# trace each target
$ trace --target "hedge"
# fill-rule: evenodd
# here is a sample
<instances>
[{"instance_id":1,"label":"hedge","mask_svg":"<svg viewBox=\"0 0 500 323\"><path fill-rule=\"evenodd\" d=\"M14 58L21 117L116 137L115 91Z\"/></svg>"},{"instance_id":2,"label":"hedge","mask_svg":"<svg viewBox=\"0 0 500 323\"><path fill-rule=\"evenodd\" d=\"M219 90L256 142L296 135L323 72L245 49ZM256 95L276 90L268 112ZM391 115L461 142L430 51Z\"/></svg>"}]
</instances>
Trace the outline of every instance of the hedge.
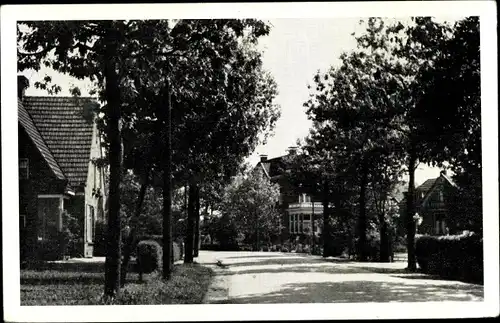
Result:
<instances>
[{"instance_id":1,"label":"hedge","mask_svg":"<svg viewBox=\"0 0 500 323\"><path fill-rule=\"evenodd\" d=\"M140 273L150 273L154 271L160 271L162 267L162 249L160 245L156 241L150 240L142 240L137 245L137 268Z\"/></svg>"},{"instance_id":2,"label":"hedge","mask_svg":"<svg viewBox=\"0 0 500 323\"><path fill-rule=\"evenodd\" d=\"M182 242L174 241L173 244L173 257L172 261L174 262L179 260L183 258L183 254L184 250ZM138 243L141 241L149 240L157 242L162 248L163 246L163 236L161 235L148 235L146 236L141 236L135 241Z\"/></svg>"},{"instance_id":3,"label":"hedge","mask_svg":"<svg viewBox=\"0 0 500 323\"><path fill-rule=\"evenodd\" d=\"M446 278L456 279L479 283L483 281L483 241L482 237L476 234L463 234L459 235L437 236L422 235L416 236L416 252L417 262L422 271L425 273L437 275Z\"/></svg>"}]
</instances>

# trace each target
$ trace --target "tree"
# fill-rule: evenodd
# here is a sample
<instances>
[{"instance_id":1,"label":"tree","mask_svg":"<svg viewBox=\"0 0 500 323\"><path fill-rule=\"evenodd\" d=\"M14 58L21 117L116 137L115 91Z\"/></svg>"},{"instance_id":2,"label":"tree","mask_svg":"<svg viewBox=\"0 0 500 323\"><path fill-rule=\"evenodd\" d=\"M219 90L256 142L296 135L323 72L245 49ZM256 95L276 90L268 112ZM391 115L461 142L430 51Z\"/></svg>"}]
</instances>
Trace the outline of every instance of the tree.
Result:
<instances>
[{"instance_id":1,"label":"tree","mask_svg":"<svg viewBox=\"0 0 500 323\"><path fill-rule=\"evenodd\" d=\"M380 85L375 82L377 75L372 73L377 67L377 61L381 57L361 50L356 50L351 53L341 55L342 64L337 68L332 68L325 74L318 73L314 79L316 92L305 104L309 118L313 120L315 129L314 142L311 149L324 156L330 154L333 158L336 170L333 174L348 176L354 186L359 190L358 195L357 253L360 260L367 260L366 234L367 226L367 190L370 183L374 178L371 174L376 171L384 157L395 147L396 141L393 134L385 128L374 122L383 116L384 110L380 108L380 96L384 94L379 89ZM337 182L341 180L340 176L335 176ZM341 187L336 183L337 189Z\"/></svg>"},{"instance_id":2,"label":"tree","mask_svg":"<svg viewBox=\"0 0 500 323\"><path fill-rule=\"evenodd\" d=\"M262 70L260 55L255 48L257 38L268 33L268 26L257 20L181 20L172 28L160 21L153 21L150 25L168 46L160 55L155 47L139 48L153 58L130 75L135 94L127 102L142 114L134 113L127 121L129 135L127 141L137 153L131 166L139 173L152 167L165 175L169 170L162 170L161 165L171 165L173 187L188 184L193 187L189 198L195 206L199 204L198 187L202 182L209 182L221 175L226 178L234 174L245 156L249 154L273 126L279 114L278 107L271 103L276 93L276 85L270 76ZM157 150L158 142L155 138L167 138L168 125L165 106L171 106L167 103L171 101L172 119L172 164L161 160L170 152L167 146ZM198 231L189 229L196 221L197 207L190 207L188 214L185 261L190 262L193 248L191 235ZM167 181L164 186L165 213L169 210ZM154 156L143 153L144 148L150 146ZM139 139L145 131L151 139ZM142 62L134 58L129 64L135 65ZM164 180L168 181L169 176L162 175Z\"/></svg>"},{"instance_id":3,"label":"tree","mask_svg":"<svg viewBox=\"0 0 500 323\"><path fill-rule=\"evenodd\" d=\"M458 187L449 201L453 208L453 222L464 224L477 232L482 232L482 175L480 85L480 50L479 17L469 17L455 23L452 36L443 40L440 47L436 48L436 58L432 65L420 72L419 79L424 89L419 108L420 119L426 131L430 133L434 138L429 147L434 157L432 161L439 165L446 162L455 175L454 179ZM421 36L421 43L426 40ZM425 117L432 114L433 118Z\"/></svg>"},{"instance_id":4,"label":"tree","mask_svg":"<svg viewBox=\"0 0 500 323\"><path fill-rule=\"evenodd\" d=\"M434 85L429 79L440 80L450 88L452 83L442 79L443 72L435 73L438 62L447 61L448 70L462 71L459 67L450 65L453 60L450 50L442 50L454 38L452 29L446 24L438 24L430 18L414 18L411 24L388 24L382 19L370 18L365 32L356 38L359 47L354 51L341 56L342 63L340 67L322 75L315 76L316 92L307 103L309 118L313 120L318 134L316 138L323 142L320 149L329 149L336 159L350 160L352 165L357 165L352 170L359 170L359 208L358 235L360 239L359 252L362 259L364 233L366 226L365 209L367 184L377 179L377 170L382 156L394 151L393 159L401 161L406 167L409 176L406 225L409 269L413 271L416 267L414 248L415 223L413 216L415 212L414 197L414 172L419 162L441 164L451 157L447 152L449 147L440 140L450 134L449 129L455 127L464 134L474 128L477 118L472 121L452 117L450 123L441 121L445 119L433 110L429 110L431 98L427 93L433 93ZM474 46L479 38L472 32L464 32L472 29L473 20L456 27L458 32L463 25L461 41L468 36L472 45L468 57L477 57L478 49ZM469 68L467 73L477 80L476 68ZM454 115L460 115L457 104L451 104ZM461 144L452 144L460 151L466 151ZM456 125L457 119L464 123L466 127ZM341 155L342 149L350 153ZM430 131L432 125L440 124ZM460 71L450 75L460 75ZM459 42L455 41L455 49Z\"/></svg>"},{"instance_id":5,"label":"tree","mask_svg":"<svg viewBox=\"0 0 500 323\"><path fill-rule=\"evenodd\" d=\"M18 67L20 71L27 69L39 70L42 64L61 73L65 73L80 79L89 78L97 88L100 100L106 102L101 111L104 115L105 132L106 136L110 169L107 253L105 271L105 296L112 297L119 292L121 245L120 196L120 178L122 154L120 133L121 129L120 123L122 116L122 95L130 89L123 86L124 72L122 61L125 44L134 38L129 36L130 23L119 21L88 22L84 21L65 21L63 22L24 22L18 25ZM50 77L45 77L43 82L36 82L35 86L56 91L61 88L57 85L48 88Z\"/></svg>"},{"instance_id":6,"label":"tree","mask_svg":"<svg viewBox=\"0 0 500 323\"><path fill-rule=\"evenodd\" d=\"M276 209L276 204L279 197L279 185L271 183L261 172L252 172L245 177L238 177L227 187L221 207L223 214L227 214L235 223L239 231L245 235L247 241L253 241L255 250L259 250L262 241L268 240L274 235L279 234L279 213Z\"/></svg>"}]
</instances>

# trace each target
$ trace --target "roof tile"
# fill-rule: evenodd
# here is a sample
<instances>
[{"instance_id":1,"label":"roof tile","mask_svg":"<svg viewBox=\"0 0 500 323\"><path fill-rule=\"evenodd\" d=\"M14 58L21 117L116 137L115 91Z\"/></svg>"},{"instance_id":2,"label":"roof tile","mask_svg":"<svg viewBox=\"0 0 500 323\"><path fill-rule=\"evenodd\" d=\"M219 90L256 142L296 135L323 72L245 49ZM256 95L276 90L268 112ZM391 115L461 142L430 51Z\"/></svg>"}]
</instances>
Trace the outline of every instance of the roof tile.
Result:
<instances>
[{"instance_id":1,"label":"roof tile","mask_svg":"<svg viewBox=\"0 0 500 323\"><path fill-rule=\"evenodd\" d=\"M93 123L84 117L84 104L96 100L91 98L57 97L24 97L23 102L24 106L31 116L36 126L63 172L69 180L70 185L74 187L85 183L87 176L92 137Z\"/></svg>"}]
</instances>

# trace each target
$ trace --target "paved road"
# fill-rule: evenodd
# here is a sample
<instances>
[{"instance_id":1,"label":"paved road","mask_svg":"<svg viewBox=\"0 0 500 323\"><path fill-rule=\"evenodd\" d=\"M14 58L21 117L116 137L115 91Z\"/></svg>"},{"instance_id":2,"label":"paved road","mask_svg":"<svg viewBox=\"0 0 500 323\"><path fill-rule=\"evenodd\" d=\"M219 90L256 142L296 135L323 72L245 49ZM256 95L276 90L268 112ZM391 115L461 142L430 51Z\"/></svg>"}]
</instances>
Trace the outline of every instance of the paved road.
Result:
<instances>
[{"instance_id":1,"label":"paved road","mask_svg":"<svg viewBox=\"0 0 500 323\"><path fill-rule=\"evenodd\" d=\"M320 257L290 253L260 252L221 252L201 251L197 261L213 268L217 272L206 298L205 303L316 303L377 302L411 302L434 301L483 301L483 286L436 279L420 274L405 273L406 263L402 261L384 264L378 263L358 263L335 258L324 259ZM223 267L216 265L217 261L222 263Z\"/></svg>"}]
</instances>

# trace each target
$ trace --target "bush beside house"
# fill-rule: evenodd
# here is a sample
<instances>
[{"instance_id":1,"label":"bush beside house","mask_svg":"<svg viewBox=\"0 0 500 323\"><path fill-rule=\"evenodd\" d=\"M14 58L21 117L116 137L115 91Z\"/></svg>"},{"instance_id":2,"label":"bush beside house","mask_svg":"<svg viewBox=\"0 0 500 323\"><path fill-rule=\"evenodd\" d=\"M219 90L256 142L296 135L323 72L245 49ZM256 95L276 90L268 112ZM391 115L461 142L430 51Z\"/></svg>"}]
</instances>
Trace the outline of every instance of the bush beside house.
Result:
<instances>
[{"instance_id":1,"label":"bush beside house","mask_svg":"<svg viewBox=\"0 0 500 323\"><path fill-rule=\"evenodd\" d=\"M419 266L424 273L432 274L447 278L463 280L470 282L481 283L483 280L483 241L482 237L476 234L462 234L460 235L438 236L421 235L416 237L416 252L417 262Z\"/></svg>"}]
</instances>

